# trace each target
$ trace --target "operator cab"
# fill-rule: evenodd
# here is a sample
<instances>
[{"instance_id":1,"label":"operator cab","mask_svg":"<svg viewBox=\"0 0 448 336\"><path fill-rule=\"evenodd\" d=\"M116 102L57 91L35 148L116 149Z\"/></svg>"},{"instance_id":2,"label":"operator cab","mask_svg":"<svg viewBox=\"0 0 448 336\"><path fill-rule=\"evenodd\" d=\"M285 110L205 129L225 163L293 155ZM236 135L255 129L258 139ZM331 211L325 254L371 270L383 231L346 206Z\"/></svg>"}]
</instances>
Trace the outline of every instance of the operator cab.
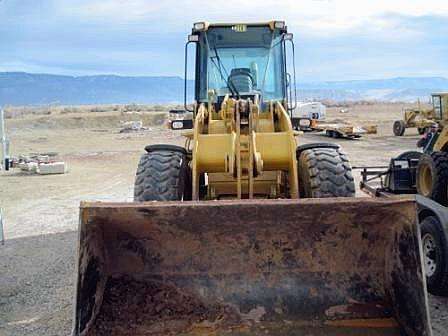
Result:
<instances>
[{"instance_id":1,"label":"operator cab","mask_svg":"<svg viewBox=\"0 0 448 336\"><path fill-rule=\"evenodd\" d=\"M288 85L289 77L287 73L285 41L292 41L292 34L287 34L287 29L283 21L273 21L266 23L242 24L210 24L205 22L195 23L188 42L195 42L197 46L196 50L195 81L195 96L196 106L203 104L214 104L217 111L226 95L235 98L249 98L253 101L259 101L262 107L269 101L280 101L287 109L292 110L287 101L292 101L291 89Z\"/></svg>"},{"instance_id":2,"label":"operator cab","mask_svg":"<svg viewBox=\"0 0 448 336\"><path fill-rule=\"evenodd\" d=\"M448 112L448 92L441 92L439 93L434 93L432 94L432 98L433 108L436 120L441 120L448 119L448 115L443 115Z\"/></svg>"}]
</instances>

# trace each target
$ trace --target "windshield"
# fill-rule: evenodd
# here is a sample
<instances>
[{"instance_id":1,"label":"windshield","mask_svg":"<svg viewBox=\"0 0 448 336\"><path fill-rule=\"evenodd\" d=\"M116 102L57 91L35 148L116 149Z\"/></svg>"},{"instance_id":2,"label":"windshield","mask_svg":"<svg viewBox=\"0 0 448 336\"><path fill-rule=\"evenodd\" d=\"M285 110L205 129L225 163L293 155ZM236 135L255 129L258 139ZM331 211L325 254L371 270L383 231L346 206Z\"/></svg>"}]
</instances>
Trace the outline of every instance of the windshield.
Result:
<instances>
[{"instance_id":1,"label":"windshield","mask_svg":"<svg viewBox=\"0 0 448 336\"><path fill-rule=\"evenodd\" d=\"M442 101L441 96L433 96L433 100L434 112L437 120L438 119L442 119Z\"/></svg>"},{"instance_id":2,"label":"windshield","mask_svg":"<svg viewBox=\"0 0 448 336\"><path fill-rule=\"evenodd\" d=\"M223 28L212 28L202 34L200 46L200 56L201 64L199 64L200 78L198 97L198 101L207 101L207 92L213 89L218 96L228 94L236 95L253 94L260 93L264 100L280 100L284 98L284 79L283 46L280 33L271 31L268 27L249 27L243 32L233 31L230 26Z\"/></svg>"}]
</instances>

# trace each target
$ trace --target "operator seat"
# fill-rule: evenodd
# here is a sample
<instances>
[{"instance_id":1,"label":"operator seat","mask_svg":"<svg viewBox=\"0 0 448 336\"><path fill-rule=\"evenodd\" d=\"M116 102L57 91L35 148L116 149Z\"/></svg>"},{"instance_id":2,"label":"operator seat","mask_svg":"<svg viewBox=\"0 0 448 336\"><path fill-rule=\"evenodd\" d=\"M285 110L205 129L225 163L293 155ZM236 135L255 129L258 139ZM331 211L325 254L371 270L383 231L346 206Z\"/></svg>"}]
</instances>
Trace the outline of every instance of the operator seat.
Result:
<instances>
[{"instance_id":1,"label":"operator seat","mask_svg":"<svg viewBox=\"0 0 448 336\"><path fill-rule=\"evenodd\" d=\"M256 84L252 74L249 68L235 68L232 69L228 79L228 82L235 87L236 90L241 93L247 93L252 92Z\"/></svg>"}]
</instances>

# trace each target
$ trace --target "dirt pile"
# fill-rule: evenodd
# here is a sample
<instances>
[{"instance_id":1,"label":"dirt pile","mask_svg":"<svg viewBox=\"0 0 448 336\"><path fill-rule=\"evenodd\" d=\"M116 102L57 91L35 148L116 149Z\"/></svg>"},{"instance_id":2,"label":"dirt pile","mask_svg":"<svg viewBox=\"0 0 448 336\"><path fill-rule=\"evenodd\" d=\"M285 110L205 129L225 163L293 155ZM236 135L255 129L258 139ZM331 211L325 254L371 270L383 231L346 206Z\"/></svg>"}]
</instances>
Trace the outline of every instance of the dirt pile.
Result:
<instances>
[{"instance_id":1,"label":"dirt pile","mask_svg":"<svg viewBox=\"0 0 448 336\"><path fill-rule=\"evenodd\" d=\"M88 336L118 335L122 336L127 335L139 336L148 335L176 335L190 330L193 326L204 322L206 327L210 327L238 322L238 314L234 313L231 308L218 305L207 304L194 297L182 292L172 285L158 282L142 282L133 280L129 278L109 279L104 295L103 303L95 324L95 329Z\"/></svg>"}]
</instances>

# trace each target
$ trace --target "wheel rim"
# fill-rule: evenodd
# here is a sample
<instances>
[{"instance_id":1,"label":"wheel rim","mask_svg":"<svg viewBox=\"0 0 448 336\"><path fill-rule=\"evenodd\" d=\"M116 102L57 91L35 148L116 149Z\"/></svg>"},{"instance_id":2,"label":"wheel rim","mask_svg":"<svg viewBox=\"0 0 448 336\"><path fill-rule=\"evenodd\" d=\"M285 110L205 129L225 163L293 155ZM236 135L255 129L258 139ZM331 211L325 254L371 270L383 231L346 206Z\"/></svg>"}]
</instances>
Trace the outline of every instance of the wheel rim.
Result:
<instances>
[{"instance_id":1,"label":"wheel rim","mask_svg":"<svg viewBox=\"0 0 448 336\"><path fill-rule=\"evenodd\" d=\"M437 269L437 262L436 258L437 252L437 248L433 237L429 234L425 234L422 240L424 256L424 263L426 276L429 277L433 276Z\"/></svg>"},{"instance_id":2,"label":"wheel rim","mask_svg":"<svg viewBox=\"0 0 448 336\"><path fill-rule=\"evenodd\" d=\"M394 130L394 132L396 135L401 134L402 126L401 128L401 123L397 121L396 121L393 126Z\"/></svg>"},{"instance_id":3,"label":"wheel rim","mask_svg":"<svg viewBox=\"0 0 448 336\"><path fill-rule=\"evenodd\" d=\"M432 178L433 180L431 168L427 165L425 165L421 167L421 175L419 179L421 192L424 196L428 196L431 194L432 190Z\"/></svg>"}]
</instances>

